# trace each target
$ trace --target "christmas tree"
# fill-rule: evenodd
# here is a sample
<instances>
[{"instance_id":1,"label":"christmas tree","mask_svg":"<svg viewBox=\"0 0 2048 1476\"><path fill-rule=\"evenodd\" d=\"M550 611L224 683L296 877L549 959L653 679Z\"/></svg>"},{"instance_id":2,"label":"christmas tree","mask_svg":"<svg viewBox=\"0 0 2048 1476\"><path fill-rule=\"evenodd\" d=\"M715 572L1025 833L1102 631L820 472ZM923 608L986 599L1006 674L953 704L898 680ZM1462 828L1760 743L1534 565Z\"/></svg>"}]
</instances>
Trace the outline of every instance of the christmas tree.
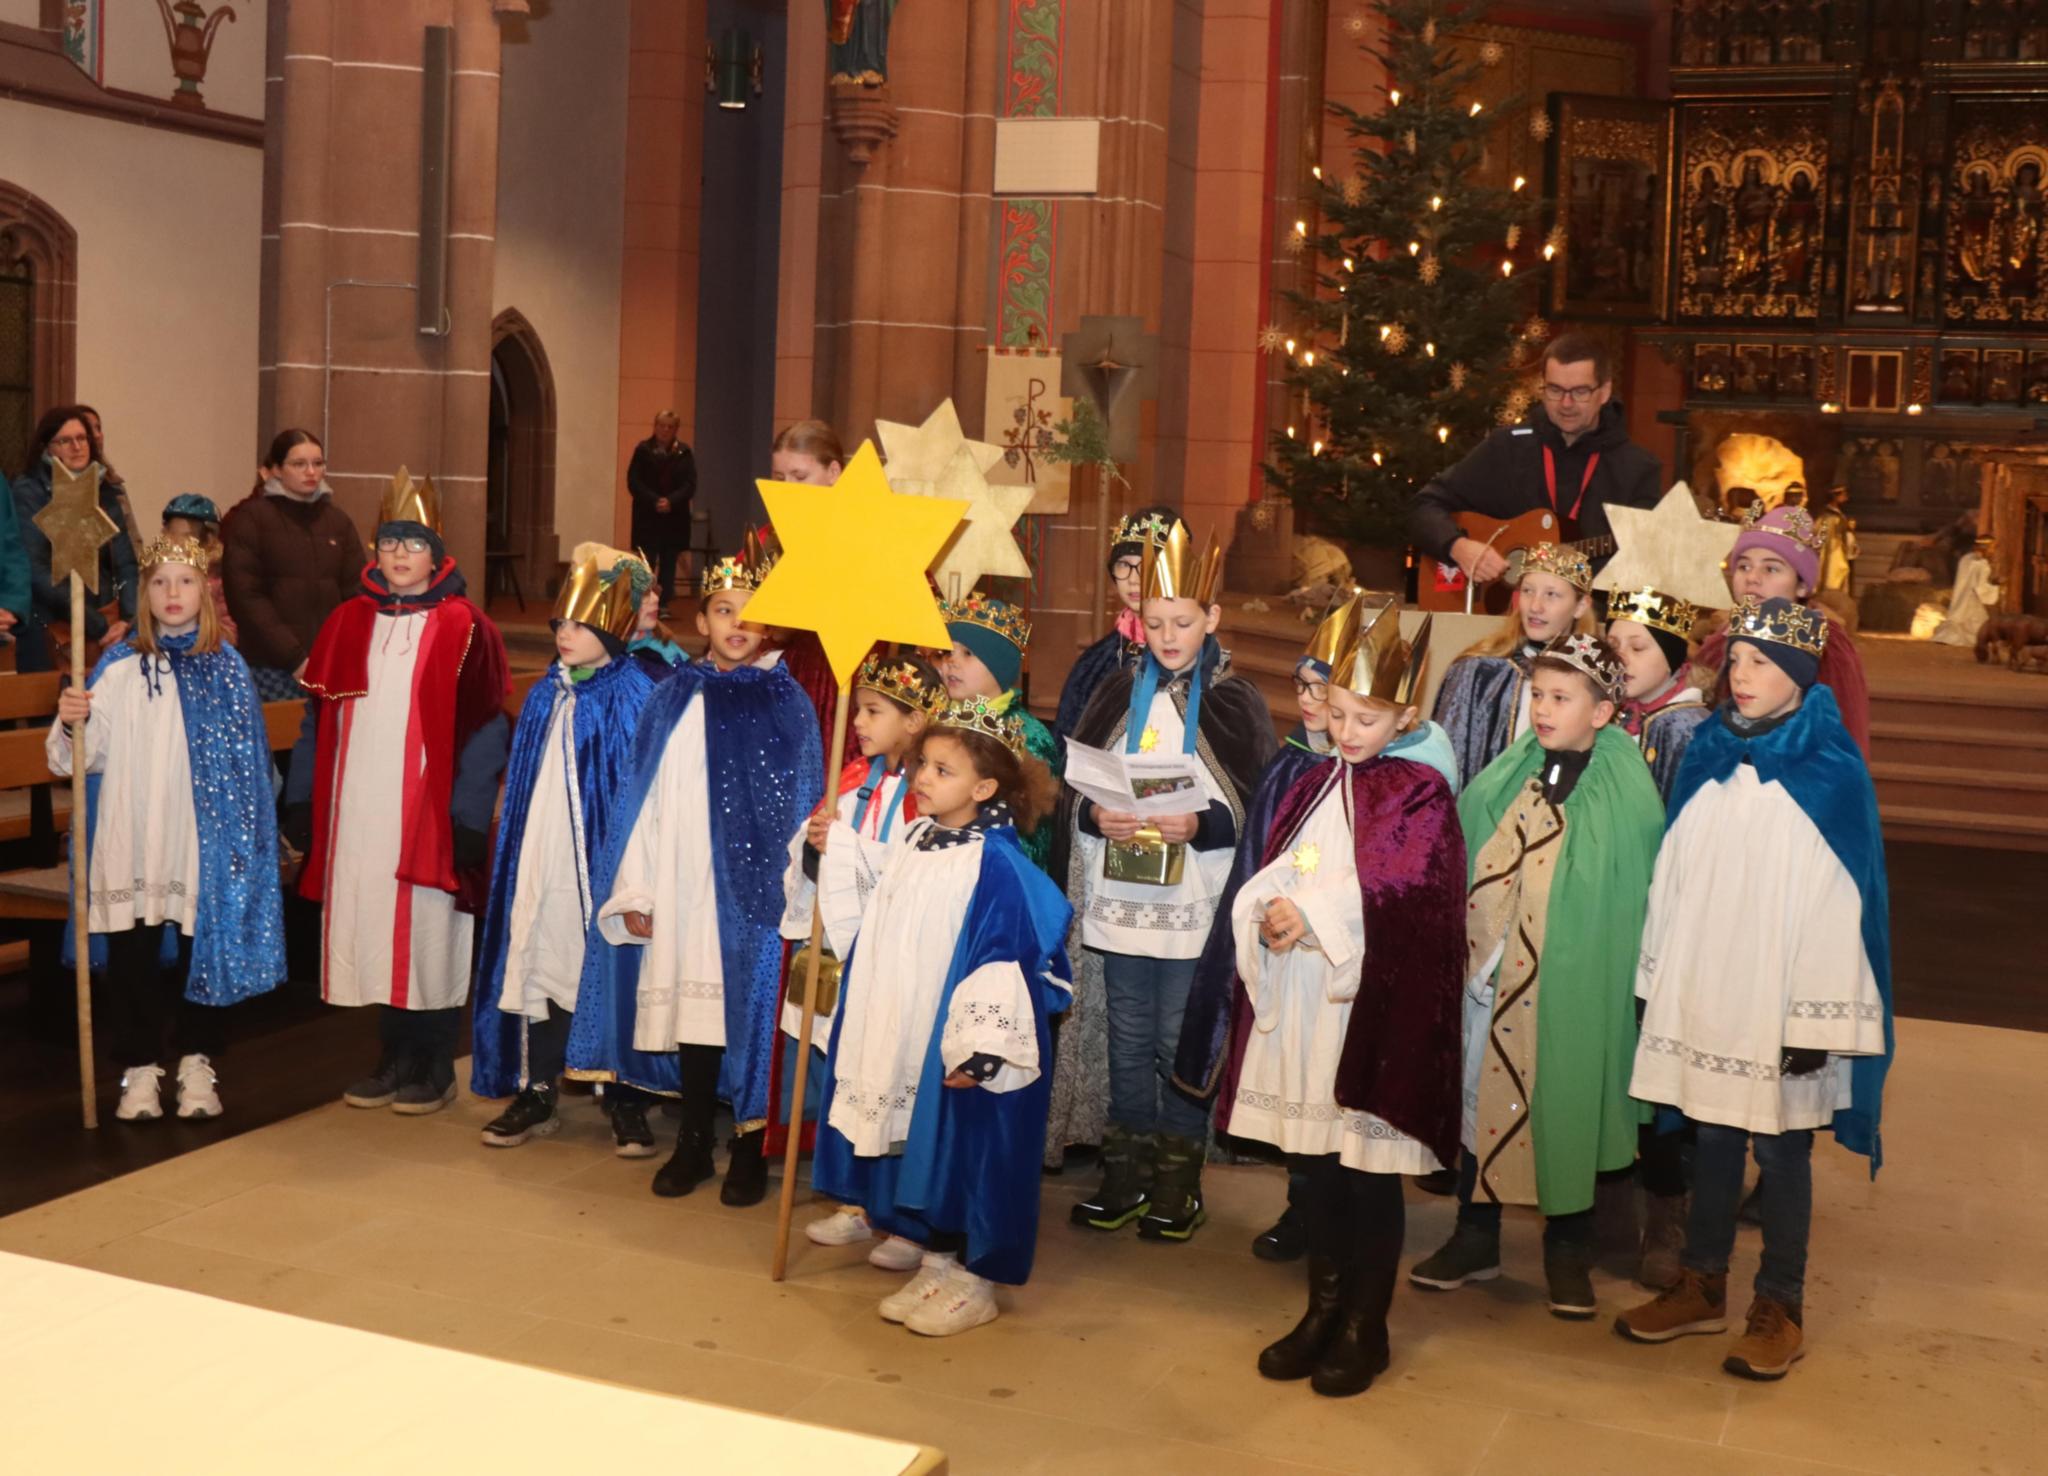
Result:
<instances>
[{"instance_id":1,"label":"christmas tree","mask_svg":"<svg viewBox=\"0 0 2048 1476\"><path fill-rule=\"evenodd\" d=\"M1418 489L1498 425L1519 420L1530 403L1525 374L1544 330L1530 313L1539 242L1531 239L1541 204L1524 178L1503 189L1474 181L1487 135L1497 124L1471 86L1482 67L1498 63L1499 45L1486 42L1476 60L1460 61L1447 32L1481 19L1485 6L1430 0L1372 0L1382 39L1366 46L1386 65L1386 104L1374 115L1330 103L1351 136L1350 167L1320 173L1314 216L1295 222L1301 249L1315 253L1314 293L1290 294L1292 322L1264 329L1264 347L1288 355L1289 424L1274 427L1267 478L1289 496L1310 529L1327 535L1383 544L1404 544L1407 503Z\"/></svg>"}]
</instances>

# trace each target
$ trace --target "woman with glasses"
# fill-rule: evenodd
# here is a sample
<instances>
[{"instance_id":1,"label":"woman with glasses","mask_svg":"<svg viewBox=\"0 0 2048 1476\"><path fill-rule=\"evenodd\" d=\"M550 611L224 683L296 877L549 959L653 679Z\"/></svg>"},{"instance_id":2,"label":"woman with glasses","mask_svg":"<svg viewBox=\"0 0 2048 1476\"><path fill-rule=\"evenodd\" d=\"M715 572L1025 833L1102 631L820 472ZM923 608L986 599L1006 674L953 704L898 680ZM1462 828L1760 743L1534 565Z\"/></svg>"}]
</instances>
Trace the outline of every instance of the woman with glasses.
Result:
<instances>
[{"instance_id":1,"label":"woman with glasses","mask_svg":"<svg viewBox=\"0 0 2048 1476\"><path fill-rule=\"evenodd\" d=\"M221 530L224 589L238 630L237 645L250 667L259 696L267 701L295 699L303 695L298 682L317 634L330 612L357 592L367 561L362 538L349 516L336 505L325 479L326 459L323 444L308 431L287 428L273 439L262 465L263 481L253 495L230 510Z\"/></svg>"},{"instance_id":2,"label":"woman with glasses","mask_svg":"<svg viewBox=\"0 0 2048 1476\"><path fill-rule=\"evenodd\" d=\"M17 671L49 671L52 661L46 627L70 622L69 583L59 584L52 578L50 542L33 519L51 500L56 470L60 466L71 475L84 475L100 461L100 447L84 408L72 404L47 410L37 424L30 443L28 468L12 485L16 537L24 558L28 608L19 611L4 602L17 597L10 574L0 567L0 605L17 618L11 626L18 642ZM135 549L127 534L123 507L114 485L102 479L98 502L119 531L101 548L98 587L85 604L83 628L72 635L108 648L126 636L134 621L139 584ZM111 623L102 610L112 605L117 613Z\"/></svg>"},{"instance_id":3,"label":"woman with glasses","mask_svg":"<svg viewBox=\"0 0 2048 1476\"><path fill-rule=\"evenodd\" d=\"M1062 742L1077 724L1096 688L1111 674L1135 663L1145 644L1139 617L1142 551L1146 529L1155 528L1162 539L1178 517L1172 508L1157 504L1119 520L1106 561L1118 602L1113 628L1081 653L1064 682L1053 729Z\"/></svg>"},{"instance_id":4,"label":"woman with glasses","mask_svg":"<svg viewBox=\"0 0 2048 1476\"><path fill-rule=\"evenodd\" d=\"M1410 535L1419 550L1442 563L1456 563L1474 583L1499 579L1507 567L1501 551L1463 533L1456 519L1463 512L1505 522L1537 509L1550 508L1558 517L1552 540L1565 543L1610 536L1606 507L1617 504L1650 509L1664 490L1661 464L1653 454L1629 441L1623 407L1612 395L1611 368L1605 346L1587 334L1565 333L1548 345L1542 365L1541 400L1522 424L1497 429L1455 465L1437 474L1416 496L1410 514Z\"/></svg>"}]
</instances>

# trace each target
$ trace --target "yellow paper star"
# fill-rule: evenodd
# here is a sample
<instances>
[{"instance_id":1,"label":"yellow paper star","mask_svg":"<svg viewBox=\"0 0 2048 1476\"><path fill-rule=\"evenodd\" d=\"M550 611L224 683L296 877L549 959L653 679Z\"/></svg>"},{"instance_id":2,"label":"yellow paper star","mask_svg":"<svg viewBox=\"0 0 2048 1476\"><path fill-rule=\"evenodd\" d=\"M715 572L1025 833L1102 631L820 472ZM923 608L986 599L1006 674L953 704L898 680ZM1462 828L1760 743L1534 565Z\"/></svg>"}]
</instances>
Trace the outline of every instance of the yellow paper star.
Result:
<instances>
[{"instance_id":1,"label":"yellow paper star","mask_svg":"<svg viewBox=\"0 0 2048 1476\"><path fill-rule=\"evenodd\" d=\"M52 495L47 505L32 519L50 542L51 581L59 582L75 571L87 592L99 593L99 549L120 531L98 502L102 471L97 463L90 463L84 472L74 473L52 457Z\"/></svg>"},{"instance_id":2,"label":"yellow paper star","mask_svg":"<svg viewBox=\"0 0 2048 1476\"><path fill-rule=\"evenodd\" d=\"M957 448L934 488L927 495L963 501L969 506L966 517L932 568L940 590L948 598L964 597L984 576L1029 579L1033 570L1017 543L1012 529L1035 495L1031 487L989 484L969 445Z\"/></svg>"},{"instance_id":3,"label":"yellow paper star","mask_svg":"<svg viewBox=\"0 0 2048 1476\"><path fill-rule=\"evenodd\" d=\"M961 501L892 493L872 443L864 441L835 484L822 487L759 479L757 483L783 554L745 607L748 622L815 631L840 685L848 684L871 647L880 640L933 649L951 646L950 637L935 605L925 573L967 510Z\"/></svg>"},{"instance_id":4,"label":"yellow paper star","mask_svg":"<svg viewBox=\"0 0 2048 1476\"><path fill-rule=\"evenodd\" d=\"M972 453L977 469L985 473L1003 458L1001 446L966 439L953 401L949 397L933 410L921 425L915 426L877 419L876 426L886 459L889 482L899 492L931 493L945 473L956 451L965 445Z\"/></svg>"},{"instance_id":5,"label":"yellow paper star","mask_svg":"<svg viewBox=\"0 0 2048 1476\"><path fill-rule=\"evenodd\" d=\"M1155 728L1149 725L1142 730L1139 747L1141 753L1150 753L1156 750L1159 742L1159 734Z\"/></svg>"},{"instance_id":6,"label":"yellow paper star","mask_svg":"<svg viewBox=\"0 0 2048 1476\"><path fill-rule=\"evenodd\" d=\"M1606 511L1617 542L1617 552L1595 578L1594 587L1604 590L1627 590L1648 587L1686 600L1705 609L1727 609L1733 604L1722 570L1740 530L1738 526L1701 518L1689 489L1683 482L1674 485L1652 510L1609 504Z\"/></svg>"},{"instance_id":7,"label":"yellow paper star","mask_svg":"<svg viewBox=\"0 0 2048 1476\"><path fill-rule=\"evenodd\" d=\"M1305 876L1314 874L1320 865L1320 847L1314 843L1306 843L1292 852L1291 863L1297 874Z\"/></svg>"}]
</instances>

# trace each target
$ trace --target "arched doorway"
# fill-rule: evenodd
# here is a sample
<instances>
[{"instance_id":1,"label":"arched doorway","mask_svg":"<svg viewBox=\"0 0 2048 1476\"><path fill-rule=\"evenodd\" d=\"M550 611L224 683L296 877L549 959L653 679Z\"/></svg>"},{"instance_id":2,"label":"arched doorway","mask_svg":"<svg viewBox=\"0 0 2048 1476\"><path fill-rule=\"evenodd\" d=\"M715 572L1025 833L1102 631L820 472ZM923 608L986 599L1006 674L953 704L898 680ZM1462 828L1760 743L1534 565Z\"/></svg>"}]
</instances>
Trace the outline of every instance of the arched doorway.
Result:
<instances>
[{"instance_id":1,"label":"arched doorway","mask_svg":"<svg viewBox=\"0 0 2048 1476\"><path fill-rule=\"evenodd\" d=\"M559 559L554 527L554 489L556 416L554 384L546 355L531 324L517 310L507 309L494 320L487 474L486 595L515 592L522 598L548 599Z\"/></svg>"},{"instance_id":2,"label":"arched doorway","mask_svg":"<svg viewBox=\"0 0 2048 1476\"><path fill-rule=\"evenodd\" d=\"M9 181L0 180L0 467L21 470L35 417L42 409L75 399L77 235L68 222L43 200Z\"/></svg>"}]
</instances>

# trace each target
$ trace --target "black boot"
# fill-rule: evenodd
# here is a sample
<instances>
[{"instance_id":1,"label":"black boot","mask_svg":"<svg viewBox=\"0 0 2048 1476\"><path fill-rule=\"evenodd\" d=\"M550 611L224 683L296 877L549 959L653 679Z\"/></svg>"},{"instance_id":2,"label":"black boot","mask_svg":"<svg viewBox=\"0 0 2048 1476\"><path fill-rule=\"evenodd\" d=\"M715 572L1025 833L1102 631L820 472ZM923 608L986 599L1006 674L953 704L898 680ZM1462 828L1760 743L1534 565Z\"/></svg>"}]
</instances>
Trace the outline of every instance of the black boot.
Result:
<instances>
[{"instance_id":1,"label":"black boot","mask_svg":"<svg viewBox=\"0 0 2048 1476\"><path fill-rule=\"evenodd\" d=\"M757 1128L752 1131L736 1135L733 1141L728 1168L720 1193L721 1204L731 1207L746 1207L760 1203L766 1195L768 1175L765 1154L765 1128Z\"/></svg>"},{"instance_id":2,"label":"black boot","mask_svg":"<svg viewBox=\"0 0 2048 1476\"><path fill-rule=\"evenodd\" d=\"M1103 1173L1102 1182L1094 1194L1074 1205L1069 1215L1073 1224L1106 1232L1118 1230L1142 1216L1148 1208L1153 1171L1154 1144L1151 1135L1134 1134L1112 1124L1107 1130L1100 1154Z\"/></svg>"},{"instance_id":3,"label":"black boot","mask_svg":"<svg viewBox=\"0 0 2048 1476\"><path fill-rule=\"evenodd\" d=\"M696 1186L712 1178L716 1172L712 1151L712 1135L709 1130L686 1123L679 1132L673 1157L654 1176L651 1192L660 1197L681 1197L690 1194Z\"/></svg>"},{"instance_id":4,"label":"black boot","mask_svg":"<svg viewBox=\"0 0 2048 1476\"><path fill-rule=\"evenodd\" d=\"M1201 1188L1202 1161L1206 1145L1202 1139L1158 1136L1156 1165L1148 1209L1138 1223L1138 1235L1143 1239L1185 1243L1207 1219Z\"/></svg>"},{"instance_id":5,"label":"black boot","mask_svg":"<svg viewBox=\"0 0 2048 1476\"><path fill-rule=\"evenodd\" d=\"M1268 1379L1291 1381L1309 1377L1315 1372L1343 1317L1341 1264L1335 1257L1317 1253L1308 1258L1309 1303L1306 1311L1293 1330L1261 1351L1258 1357L1258 1372Z\"/></svg>"},{"instance_id":6,"label":"black boot","mask_svg":"<svg viewBox=\"0 0 2048 1476\"><path fill-rule=\"evenodd\" d=\"M1370 1246L1355 1248L1343 1261L1341 1318L1311 1374L1311 1389L1320 1396L1345 1397L1365 1392L1379 1373L1386 1369L1390 1359L1386 1320L1398 1267L1399 1243L1396 1239L1391 1255L1376 1254Z\"/></svg>"},{"instance_id":7,"label":"black boot","mask_svg":"<svg viewBox=\"0 0 2048 1476\"><path fill-rule=\"evenodd\" d=\"M1253 1254L1260 1259L1275 1262L1288 1262L1299 1260L1306 1251L1306 1235L1300 1214L1290 1205L1275 1224L1256 1238L1252 1244Z\"/></svg>"}]
</instances>

